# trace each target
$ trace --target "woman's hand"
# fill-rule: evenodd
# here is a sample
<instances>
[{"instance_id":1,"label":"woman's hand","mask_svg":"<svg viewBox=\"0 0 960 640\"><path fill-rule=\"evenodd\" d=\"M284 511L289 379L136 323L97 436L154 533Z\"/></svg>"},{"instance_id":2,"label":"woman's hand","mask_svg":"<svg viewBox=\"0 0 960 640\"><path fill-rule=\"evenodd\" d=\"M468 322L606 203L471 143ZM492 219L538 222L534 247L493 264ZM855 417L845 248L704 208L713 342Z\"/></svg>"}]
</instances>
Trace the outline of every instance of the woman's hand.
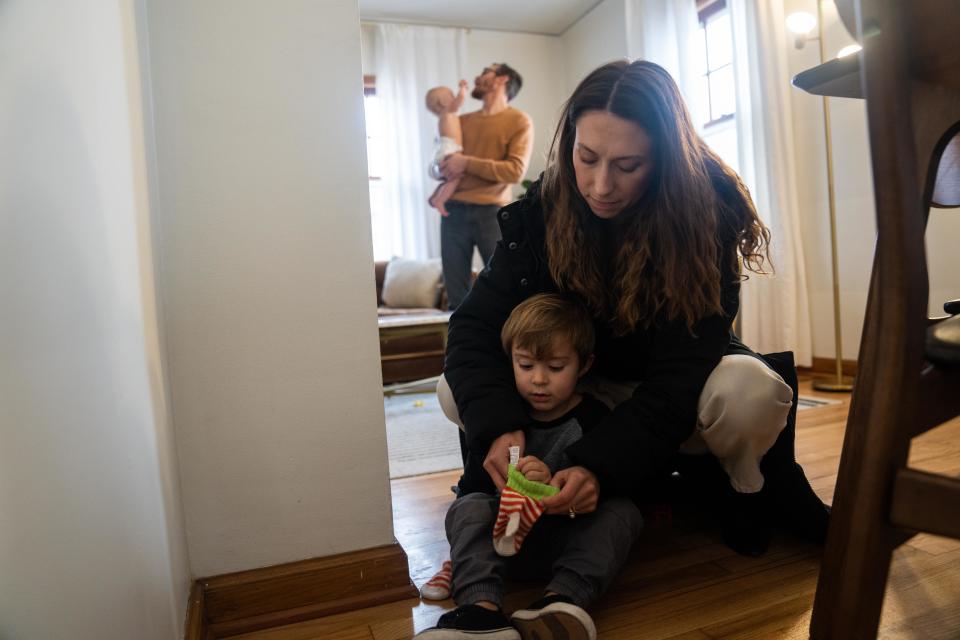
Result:
<instances>
[{"instance_id":1,"label":"woman's hand","mask_svg":"<svg viewBox=\"0 0 960 640\"><path fill-rule=\"evenodd\" d=\"M506 484L509 460L509 446L519 446L521 456L525 446L525 437L522 430L505 433L494 440L489 449L482 467L487 471L498 490L502 490Z\"/></svg>"},{"instance_id":2,"label":"woman's hand","mask_svg":"<svg viewBox=\"0 0 960 640\"><path fill-rule=\"evenodd\" d=\"M561 489L556 495L541 500L547 514L569 515L590 513L596 509L599 496L599 483L597 477L589 470L581 466L575 466L558 471L553 477L550 484Z\"/></svg>"},{"instance_id":3,"label":"woman's hand","mask_svg":"<svg viewBox=\"0 0 960 640\"><path fill-rule=\"evenodd\" d=\"M528 480L544 483L548 483L551 478L551 473L548 465L535 456L525 456L520 458L516 467L524 476Z\"/></svg>"}]
</instances>

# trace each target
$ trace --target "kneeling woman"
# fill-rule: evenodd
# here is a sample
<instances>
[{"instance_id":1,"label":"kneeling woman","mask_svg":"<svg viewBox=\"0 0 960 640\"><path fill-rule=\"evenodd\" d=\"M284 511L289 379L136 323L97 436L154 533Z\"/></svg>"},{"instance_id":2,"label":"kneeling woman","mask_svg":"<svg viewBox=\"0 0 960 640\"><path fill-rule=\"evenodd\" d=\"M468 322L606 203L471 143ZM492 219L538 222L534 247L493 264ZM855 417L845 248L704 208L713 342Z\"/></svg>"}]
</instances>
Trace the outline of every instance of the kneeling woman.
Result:
<instances>
[{"instance_id":1,"label":"kneeling woman","mask_svg":"<svg viewBox=\"0 0 960 640\"><path fill-rule=\"evenodd\" d=\"M592 313L597 329L596 361L587 390L613 407L612 414L565 452L576 465L557 473L552 482L561 492L543 501L548 514L590 513L606 495L638 495L657 478L679 469L686 477L709 480L698 488L721 496L726 543L744 554L764 551L772 524L781 524L817 542L825 537L828 512L810 488L793 456L796 379L790 354L765 359L744 346L731 329L738 310L741 268L762 274L769 237L741 180L697 135L677 87L667 72L651 62L613 62L598 68L582 81L565 106L545 175L521 199L498 212L503 237L490 262L451 319L445 373L439 391L446 410L464 426L468 450L466 465L483 465L492 486L504 487L510 445L524 446L523 430L531 422L499 346L500 330L513 307L535 293L560 291L579 298ZM490 486L461 486L462 493L489 490ZM453 585L454 596L467 585Z\"/></svg>"}]
</instances>

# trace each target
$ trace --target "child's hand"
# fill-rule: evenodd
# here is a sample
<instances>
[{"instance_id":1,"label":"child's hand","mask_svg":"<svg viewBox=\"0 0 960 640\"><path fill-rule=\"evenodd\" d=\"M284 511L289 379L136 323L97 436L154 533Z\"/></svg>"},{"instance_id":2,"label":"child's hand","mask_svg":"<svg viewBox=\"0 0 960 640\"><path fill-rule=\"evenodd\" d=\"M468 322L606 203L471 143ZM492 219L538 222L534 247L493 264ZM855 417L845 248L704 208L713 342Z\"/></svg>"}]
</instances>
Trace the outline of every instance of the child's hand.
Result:
<instances>
[{"instance_id":1,"label":"child's hand","mask_svg":"<svg viewBox=\"0 0 960 640\"><path fill-rule=\"evenodd\" d=\"M545 463L534 456L525 456L520 458L516 467L524 476L528 480L544 483L548 483L551 478L550 469Z\"/></svg>"},{"instance_id":2,"label":"child's hand","mask_svg":"<svg viewBox=\"0 0 960 640\"><path fill-rule=\"evenodd\" d=\"M466 80L461 79L458 86L458 91L451 104L448 109L449 112L454 113L458 112L462 106L467 95L469 86Z\"/></svg>"},{"instance_id":3,"label":"child's hand","mask_svg":"<svg viewBox=\"0 0 960 640\"><path fill-rule=\"evenodd\" d=\"M489 475L498 490L502 490L507 483L509 456L509 446L519 446L522 454L525 444L525 435L521 429L498 436L490 446L482 466Z\"/></svg>"}]
</instances>

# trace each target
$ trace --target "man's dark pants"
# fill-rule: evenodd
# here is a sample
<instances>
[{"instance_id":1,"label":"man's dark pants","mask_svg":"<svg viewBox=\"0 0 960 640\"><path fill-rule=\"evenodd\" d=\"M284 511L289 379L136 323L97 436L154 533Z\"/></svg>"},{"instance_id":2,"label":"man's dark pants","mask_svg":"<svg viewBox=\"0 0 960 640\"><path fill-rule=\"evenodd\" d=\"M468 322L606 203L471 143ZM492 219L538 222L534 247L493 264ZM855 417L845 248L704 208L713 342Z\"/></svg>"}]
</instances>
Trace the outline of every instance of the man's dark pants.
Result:
<instances>
[{"instance_id":1,"label":"man's dark pants","mask_svg":"<svg viewBox=\"0 0 960 640\"><path fill-rule=\"evenodd\" d=\"M441 253L444 283L448 299L448 306L451 311L459 305L471 287L471 266L474 246L476 246L484 263L488 262L501 236L496 216L500 205L479 205L450 200L445 205L450 215L441 218Z\"/></svg>"}]
</instances>

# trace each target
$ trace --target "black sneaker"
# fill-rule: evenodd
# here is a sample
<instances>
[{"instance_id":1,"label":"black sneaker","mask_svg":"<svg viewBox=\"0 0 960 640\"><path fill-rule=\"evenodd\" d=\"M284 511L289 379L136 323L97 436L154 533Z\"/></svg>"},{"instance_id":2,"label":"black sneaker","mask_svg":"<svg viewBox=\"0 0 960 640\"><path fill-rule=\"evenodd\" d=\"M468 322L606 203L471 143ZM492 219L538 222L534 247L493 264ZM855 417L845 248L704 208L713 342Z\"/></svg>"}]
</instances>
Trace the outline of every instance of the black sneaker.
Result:
<instances>
[{"instance_id":1,"label":"black sneaker","mask_svg":"<svg viewBox=\"0 0 960 640\"><path fill-rule=\"evenodd\" d=\"M425 630L413 637L422 640L450 640L471 639L494 640L521 640L521 635L511 626L510 622L500 610L492 611L477 605L464 605L446 613L440 617L436 627Z\"/></svg>"},{"instance_id":2,"label":"black sneaker","mask_svg":"<svg viewBox=\"0 0 960 640\"><path fill-rule=\"evenodd\" d=\"M533 603L526 608L513 613L510 620L519 632L522 640L558 639L569 640L596 640L597 634L594 622L586 611L573 603L571 599L558 593L541 599Z\"/></svg>"}]
</instances>

